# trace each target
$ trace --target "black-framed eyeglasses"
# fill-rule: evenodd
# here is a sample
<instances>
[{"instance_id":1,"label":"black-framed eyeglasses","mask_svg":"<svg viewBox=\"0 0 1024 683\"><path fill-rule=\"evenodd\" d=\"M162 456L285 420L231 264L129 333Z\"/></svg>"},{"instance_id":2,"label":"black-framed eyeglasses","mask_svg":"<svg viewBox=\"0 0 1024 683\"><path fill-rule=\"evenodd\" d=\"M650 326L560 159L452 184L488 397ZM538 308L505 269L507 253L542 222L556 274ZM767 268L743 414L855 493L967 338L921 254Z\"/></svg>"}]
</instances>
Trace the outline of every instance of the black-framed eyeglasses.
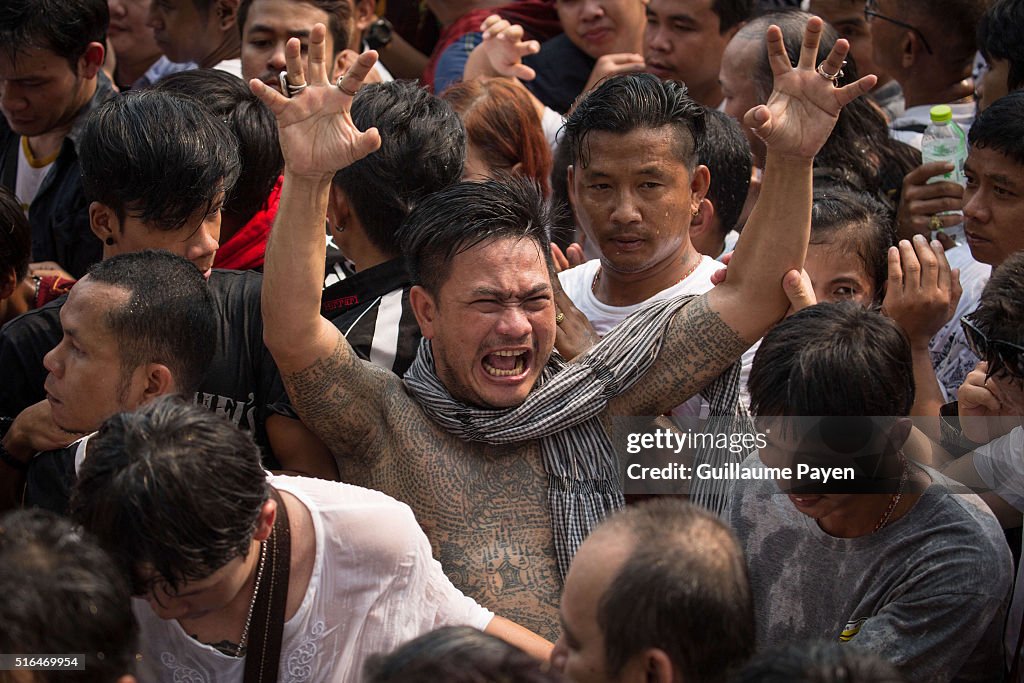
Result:
<instances>
[{"instance_id":1,"label":"black-framed eyeglasses","mask_svg":"<svg viewBox=\"0 0 1024 683\"><path fill-rule=\"evenodd\" d=\"M915 33L921 40L925 48L929 55L934 54L927 40L922 32L917 28L910 24L881 14L877 12L877 0L866 0L864 12L865 20L869 22L876 18L880 19L909 30Z\"/></svg>"},{"instance_id":2,"label":"black-framed eyeglasses","mask_svg":"<svg viewBox=\"0 0 1024 683\"><path fill-rule=\"evenodd\" d=\"M989 366L986 379L998 374L1003 371L1017 379L1024 379L1024 346L1001 340L991 340L965 315L960 320L970 350L980 358L988 362Z\"/></svg>"}]
</instances>

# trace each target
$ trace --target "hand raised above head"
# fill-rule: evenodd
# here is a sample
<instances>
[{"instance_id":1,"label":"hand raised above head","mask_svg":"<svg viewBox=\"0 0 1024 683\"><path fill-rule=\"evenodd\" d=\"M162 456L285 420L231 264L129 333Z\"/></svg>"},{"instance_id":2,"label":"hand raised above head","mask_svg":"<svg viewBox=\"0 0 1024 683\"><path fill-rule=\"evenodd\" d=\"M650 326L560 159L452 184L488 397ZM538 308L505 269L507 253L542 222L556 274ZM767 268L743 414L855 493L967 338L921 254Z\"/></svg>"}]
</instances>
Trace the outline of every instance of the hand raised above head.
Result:
<instances>
[{"instance_id":1,"label":"hand raised above head","mask_svg":"<svg viewBox=\"0 0 1024 683\"><path fill-rule=\"evenodd\" d=\"M798 65L793 67L786 52L781 31L777 26L770 26L766 35L768 56L774 76L774 89L766 105L760 105L747 112L744 121L766 143L769 153L812 160L828 138L843 107L857 97L870 91L878 79L872 75L866 76L851 84L840 88L826 74L839 74L849 49L849 42L839 39L821 66L823 74L816 70L816 60L823 24L819 17L811 17L806 26Z\"/></svg>"},{"instance_id":2,"label":"hand raised above head","mask_svg":"<svg viewBox=\"0 0 1024 683\"><path fill-rule=\"evenodd\" d=\"M364 52L337 84L329 82L325 57L326 27L322 24L315 24L310 35L307 65L302 64L300 40L291 38L286 45L287 82L294 88L305 86L290 98L277 92L256 79L250 80L250 88L271 110L277 119L280 143L285 162L286 174L328 180L337 171L372 153L380 146L380 137L376 127L360 132L351 119L350 111L353 97L377 61L377 54L373 51Z\"/></svg>"}]
</instances>

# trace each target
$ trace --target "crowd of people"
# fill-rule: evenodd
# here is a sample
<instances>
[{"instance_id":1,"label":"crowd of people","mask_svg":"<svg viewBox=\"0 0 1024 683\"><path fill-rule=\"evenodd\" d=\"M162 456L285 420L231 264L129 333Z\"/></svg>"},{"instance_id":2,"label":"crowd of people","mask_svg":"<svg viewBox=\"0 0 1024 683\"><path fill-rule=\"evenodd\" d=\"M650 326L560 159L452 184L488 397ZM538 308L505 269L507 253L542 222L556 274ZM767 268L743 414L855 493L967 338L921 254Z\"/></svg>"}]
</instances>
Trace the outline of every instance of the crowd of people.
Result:
<instances>
[{"instance_id":1,"label":"crowd of people","mask_svg":"<svg viewBox=\"0 0 1024 683\"><path fill-rule=\"evenodd\" d=\"M0 595L0 681L189 683L460 681L763 683L1024 682L1024 574L1019 569L1024 503L1024 0L425 0L3 0L0 20ZM959 126L948 161L922 155L937 110Z\"/></svg>"}]
</instances>

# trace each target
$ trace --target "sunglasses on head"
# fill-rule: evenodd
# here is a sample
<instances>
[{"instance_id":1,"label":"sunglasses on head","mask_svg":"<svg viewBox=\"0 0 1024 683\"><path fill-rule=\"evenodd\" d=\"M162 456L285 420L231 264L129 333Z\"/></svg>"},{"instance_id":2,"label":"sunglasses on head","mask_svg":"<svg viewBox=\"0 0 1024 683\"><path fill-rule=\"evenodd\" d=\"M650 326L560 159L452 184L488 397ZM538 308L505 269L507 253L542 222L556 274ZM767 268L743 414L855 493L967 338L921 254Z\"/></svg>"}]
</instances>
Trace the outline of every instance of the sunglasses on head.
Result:
<instances>
[{"instance_id":1,"label":"sunglasses on head","mask_svg":"<svg viewBox=\"0 0 1024 683\"><path fill-rule=\"evenodd\" d=\"M1001 340L990 340L967 316L963 316L960 320L968 345L972 352L980 358L988 362L989 367L986 379L999 374L1004 371L1016 379L1024 379L1024 346Z\"/></svg>"}]
</instances>

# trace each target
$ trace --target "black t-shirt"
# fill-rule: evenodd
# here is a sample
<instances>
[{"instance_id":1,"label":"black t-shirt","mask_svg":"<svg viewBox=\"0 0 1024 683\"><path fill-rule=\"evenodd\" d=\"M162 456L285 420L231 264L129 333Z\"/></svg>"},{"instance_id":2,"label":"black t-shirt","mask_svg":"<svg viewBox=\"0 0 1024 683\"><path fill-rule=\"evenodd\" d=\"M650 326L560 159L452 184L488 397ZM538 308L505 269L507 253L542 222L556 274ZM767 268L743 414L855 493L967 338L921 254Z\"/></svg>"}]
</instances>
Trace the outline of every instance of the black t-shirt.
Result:
<instances>
[{"instance_id":1,"label":"black t-shirt","mask_svg":"<svg viewBox=\"0 0 1024 683\"><path fill-rule=\"evenodd\" d=\"M251 271L235 271L214 269L208 282L218 311L218 325L214 360L195 397L196 402L226 416L234 424L251 432L265 453L264 464L272 468L279 468L271 453L264 426L271 405L284 399L285 393L276 365L264 344L260 296L262 274ZM43 357L60 342L63 335L59 319L59 311L67 297L62 297L47 305L11 320L0 331L0 416L15 416L27 407L45 398L43 387L47 372L42 363Z\"/></svg>"},{"instance_id":2,"label":"black t-shirt","mask_svg":"<svg viewBox=\"0 0 1024 683\"><path fill-rule=\"evenodd\" d=\"M529 81L524 81L524 85L544 104L557 112L565 114L583 90L589 78L596 61L572 43L564 33L545 42L538 53L523 58L522 62L536 70L536 79Z\"/></svg>"},{"instance_id":3,"label":"black t-shirt","mask_svg":"<svg viewBox=\"0 0 1024 683\"><path fill-rule=\"evenodd\" d=\"M26 477L24 496L24 508L41 508L63 516L68 516L71 492L77 477L75 470L75 462L80 440L66 447L37 454L30 462Z\"/></svg>"}]
</instances>

